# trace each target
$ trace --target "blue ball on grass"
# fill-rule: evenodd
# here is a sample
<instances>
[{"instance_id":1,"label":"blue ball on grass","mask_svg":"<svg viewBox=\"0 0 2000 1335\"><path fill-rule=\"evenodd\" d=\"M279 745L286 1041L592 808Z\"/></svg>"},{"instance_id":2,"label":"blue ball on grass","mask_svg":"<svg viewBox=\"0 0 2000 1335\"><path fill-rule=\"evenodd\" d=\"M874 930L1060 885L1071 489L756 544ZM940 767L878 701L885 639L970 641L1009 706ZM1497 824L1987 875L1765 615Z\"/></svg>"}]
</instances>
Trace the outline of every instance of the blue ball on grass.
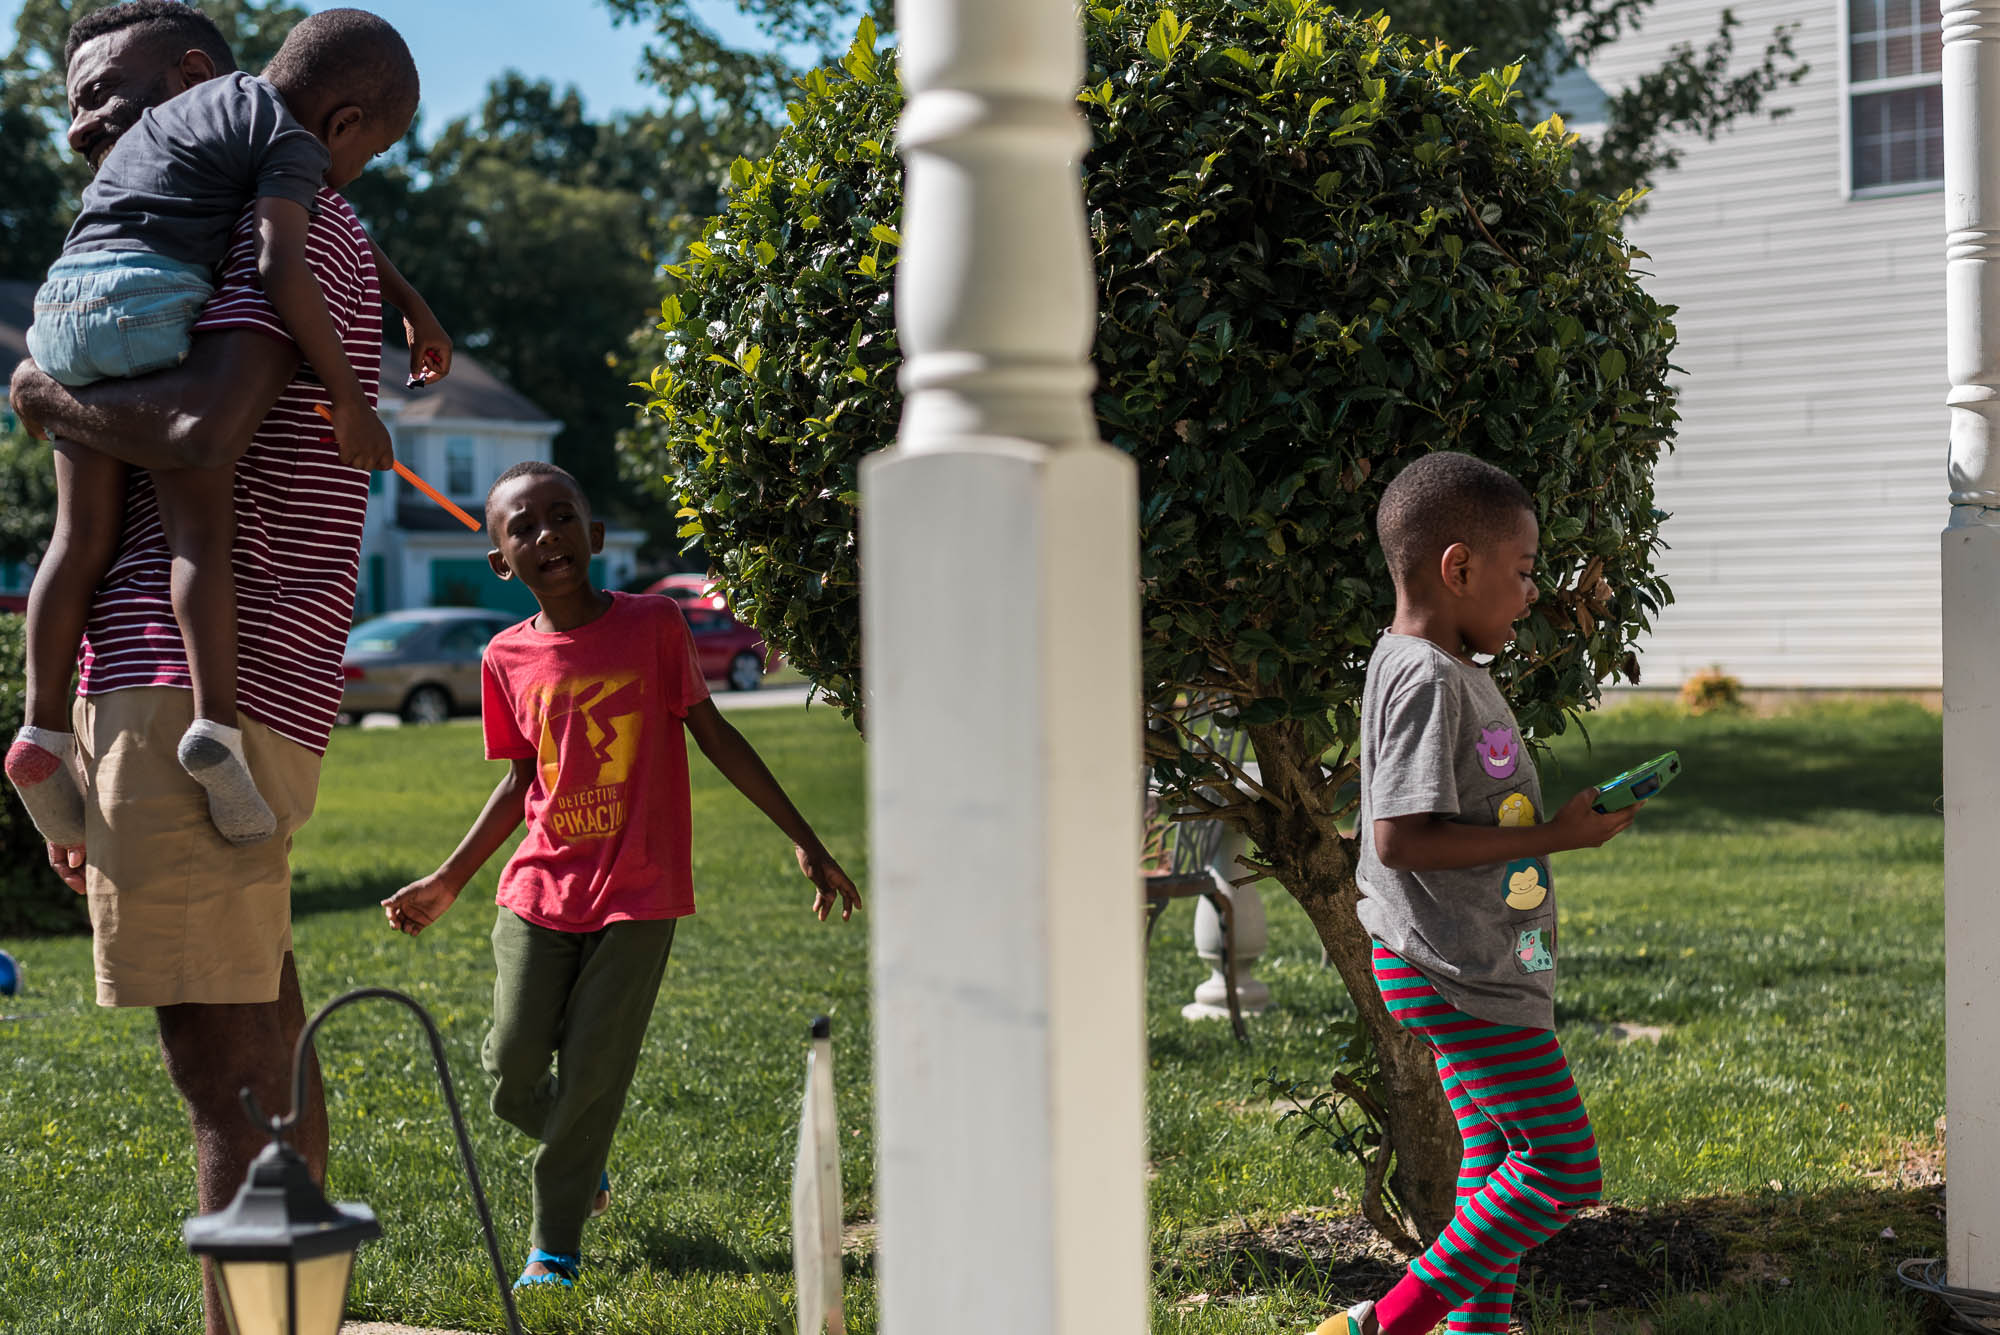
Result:
<instances>
[{"instance_id":1,"label":"blue ball on grass","mask_svg":"<svg viewBox=\"0 0 2000 1335\"><path fill-rule=\"evenodd\" d=\"M5 951L0 951L0 996L14 996L18 992L20 980L20 968L15 959Z\"/></svg>"}]
</instances>

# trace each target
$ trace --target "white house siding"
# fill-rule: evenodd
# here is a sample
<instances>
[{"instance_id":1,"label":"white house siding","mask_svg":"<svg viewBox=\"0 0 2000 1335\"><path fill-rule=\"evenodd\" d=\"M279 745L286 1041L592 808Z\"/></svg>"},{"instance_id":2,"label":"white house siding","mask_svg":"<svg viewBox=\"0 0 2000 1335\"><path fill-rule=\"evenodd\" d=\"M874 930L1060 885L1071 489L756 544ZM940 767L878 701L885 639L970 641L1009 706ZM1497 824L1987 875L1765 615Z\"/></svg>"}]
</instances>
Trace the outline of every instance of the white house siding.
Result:
<instances>
[{"instance_id":1,"label":"white house siding","mask_svg":"<svg viewBox=\"0 0 2000 1335\"><path fill-rule=\"evenodd\" d=\"M1843 198L1841 0L1737 0L1739 68L1754 59L1774 25L1799 23L1796 46L1812 73L1778 95L1789 116L1740 124L1711 143L1690 136L1681 168L1664 176L1628 234L1651 257L1649 291L1677 306L1682 421L1675 450L1658 470L1658 503L1671 513L1662 563L1676 597L1641 648L1646 685L1670 685L1714 663L1754 687L1935 688L1941 683L1937 538L1946 518L1942 194L1935 190L1884 198ZM1591 74L1614 92L1682 41L1701 47L1715 34L1722 6L1705 0L1660 0L1643 29L1596 59Z\"/></svg>"}]
</instances>

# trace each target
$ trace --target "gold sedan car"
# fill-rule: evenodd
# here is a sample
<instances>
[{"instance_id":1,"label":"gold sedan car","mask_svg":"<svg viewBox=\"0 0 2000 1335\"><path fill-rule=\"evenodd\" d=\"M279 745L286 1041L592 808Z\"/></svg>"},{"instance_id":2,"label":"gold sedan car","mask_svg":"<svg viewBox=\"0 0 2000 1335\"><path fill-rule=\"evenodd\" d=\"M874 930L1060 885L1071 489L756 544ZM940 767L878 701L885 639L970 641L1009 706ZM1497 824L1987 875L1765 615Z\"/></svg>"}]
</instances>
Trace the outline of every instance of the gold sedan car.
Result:
<instances>
[{"instance_id":1,"label":"gold sedan car","mask_svg":"<svg viewBox=\"0 0 2000 1335\"><path fill-rule=\"evenodd\" d=\"M385 614L360 623L350 631L344 657L341 714L352 722L369 713L394 712L406 723L439 724L457 713L478 713L481 701L480 671L483 648L495 633L525 618L483 608L420 608Z\"/></svg>"}]
</instances>

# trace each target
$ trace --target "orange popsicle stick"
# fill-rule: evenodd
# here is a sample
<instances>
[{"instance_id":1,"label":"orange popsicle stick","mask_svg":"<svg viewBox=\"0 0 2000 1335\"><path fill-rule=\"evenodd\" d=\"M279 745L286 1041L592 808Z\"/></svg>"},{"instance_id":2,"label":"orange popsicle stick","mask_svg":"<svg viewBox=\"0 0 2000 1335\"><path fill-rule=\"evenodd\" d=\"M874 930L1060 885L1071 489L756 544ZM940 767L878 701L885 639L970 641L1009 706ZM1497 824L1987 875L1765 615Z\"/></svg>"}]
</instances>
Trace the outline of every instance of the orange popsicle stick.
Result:
<instances>
[{"instance_id":1,"label":"orange popsicle stick","mask_svg":"<svg viewBox=\"0 0 2000 1335\"><path fill-rule=\"evenodd\" d=\"M434 488L397 459L393 464L395 472L474 532L478 532L484 527L464 510ZM331 425L332 415L326 404L315 404L315 410Z\"/></svg>"}]
</instances>

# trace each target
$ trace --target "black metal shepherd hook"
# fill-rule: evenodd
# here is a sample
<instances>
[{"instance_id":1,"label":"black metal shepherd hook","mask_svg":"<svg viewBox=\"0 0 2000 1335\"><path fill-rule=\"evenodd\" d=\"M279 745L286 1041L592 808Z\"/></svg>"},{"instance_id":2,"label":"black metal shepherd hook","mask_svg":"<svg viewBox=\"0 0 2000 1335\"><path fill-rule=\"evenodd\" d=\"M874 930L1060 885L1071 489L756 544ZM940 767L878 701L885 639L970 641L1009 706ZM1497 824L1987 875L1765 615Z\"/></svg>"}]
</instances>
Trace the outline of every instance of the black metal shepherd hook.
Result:
<instances>
[{"instance_id":1,"label":"black metal shepherd hook","mask_svg":"<svg viewBox=\"0 0 2000 1335\"><path fill-rule=\"evenodd\" d=\"M240 1093L253 1121L279 1139L296 1124L305 1099L306 1060L315 1032L332 1013L354 1002L376 997L400 1003L418 1016L427 1035L444 1099L449 1111L464 1168L483 1233L511 1335L524 1335L509 1283L469 1137L456 1096L440 1033L426 1009L411 996L391 988L367 987L350 991L324 1004L308 1021L295 1044L292 1071L293 1098L291 1112L283 1117L267 1117L259 1107L253 1091L246 1086Z\"/></svg>"}]
</instances>

